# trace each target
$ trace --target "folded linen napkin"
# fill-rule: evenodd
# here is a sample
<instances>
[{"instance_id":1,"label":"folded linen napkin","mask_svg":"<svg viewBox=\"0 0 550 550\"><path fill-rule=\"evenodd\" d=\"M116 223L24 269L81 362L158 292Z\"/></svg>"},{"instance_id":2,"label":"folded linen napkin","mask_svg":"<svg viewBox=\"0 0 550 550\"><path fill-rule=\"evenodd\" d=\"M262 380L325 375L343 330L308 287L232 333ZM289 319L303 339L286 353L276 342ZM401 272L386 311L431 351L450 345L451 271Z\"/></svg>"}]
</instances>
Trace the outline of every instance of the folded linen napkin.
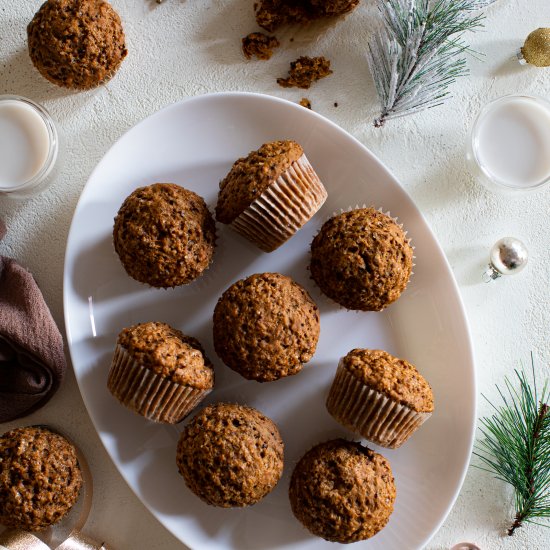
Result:
<instances>
[{"instance_id":1,"label":"folded linen napkin","mask_svg":"<svg viewBox=\"0 0 550 550\"><path fill-rule=\"evenodd\" d=\"M58 328L31 273L19 265L15 260L0 255L0 423L25 416L41 407L49 400L59 387L66 369L62 338Z\"/></svg>"}]
</instances>

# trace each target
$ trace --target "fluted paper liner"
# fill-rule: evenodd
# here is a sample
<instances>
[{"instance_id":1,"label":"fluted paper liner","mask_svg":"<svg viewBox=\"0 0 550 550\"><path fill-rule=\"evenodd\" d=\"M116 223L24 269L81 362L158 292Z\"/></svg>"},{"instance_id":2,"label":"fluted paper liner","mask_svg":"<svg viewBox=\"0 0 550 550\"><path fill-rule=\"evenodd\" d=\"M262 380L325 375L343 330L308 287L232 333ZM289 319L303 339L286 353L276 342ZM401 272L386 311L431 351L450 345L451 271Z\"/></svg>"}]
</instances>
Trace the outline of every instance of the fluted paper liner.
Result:
<instances>
[{"instance_id":1,"label":"fluted paper liner","mask_svg":"<svg viewBox=\"0 0 550 550\"><path fill-rule=\"evenodd\" d=\"M379 445L390 448L396 448L400 446L431 416L432 412L418 412L393 400L382 393L369 387L359 380L342 365L341 360L339 365L326 402L327 409L334 418L348 429Z\"/></svg>"},{"instance_id":2,"label":"fluted paper liner","mask_svg":"<svg viewBox=\"0 0 550 550\"><path fill-rule=\"evenodd\" d=\"M108 378L108 389L122 404L141 415L153 421L172 424L182 421L200 402L212 390L202 390L174 382L141 365L132 358L123 346L117 345Z\"/></svg>"},{"instance_id":3,"label":"fluted paper liner","mask_svg":"<svg viewBox=\"0 0 550 550\"><path fill-rule=\"evenodd\" d=\"M231 222L231 227L266 252L271 252L284 243L306 224L321 207L327 198L327 192L304 153L298 160L292 163L290 167L238 216Z\"/></svg>"}]
</instances>

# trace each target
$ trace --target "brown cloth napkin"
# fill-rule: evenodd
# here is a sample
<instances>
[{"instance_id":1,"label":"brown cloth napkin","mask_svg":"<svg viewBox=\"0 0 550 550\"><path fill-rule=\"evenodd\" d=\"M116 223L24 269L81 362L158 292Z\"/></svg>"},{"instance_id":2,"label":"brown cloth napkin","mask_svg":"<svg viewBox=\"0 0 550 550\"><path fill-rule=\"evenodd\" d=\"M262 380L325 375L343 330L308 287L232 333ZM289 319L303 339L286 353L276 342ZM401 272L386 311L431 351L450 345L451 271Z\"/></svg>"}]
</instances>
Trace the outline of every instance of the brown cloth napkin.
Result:
<instances>
[{"instance_id":1,"label":"brown cloth napkin","mask_svg":"<svg viewBox=\"0 0 550 550\"><path fill-rule=\"evenodd\" d=\"M0 255L0 423L9 421L27 415L41 407L48 401L59 387L66 369L62 338L58 328L31 273L19 265L15 260Z\"/></svg>"}]
</instances>

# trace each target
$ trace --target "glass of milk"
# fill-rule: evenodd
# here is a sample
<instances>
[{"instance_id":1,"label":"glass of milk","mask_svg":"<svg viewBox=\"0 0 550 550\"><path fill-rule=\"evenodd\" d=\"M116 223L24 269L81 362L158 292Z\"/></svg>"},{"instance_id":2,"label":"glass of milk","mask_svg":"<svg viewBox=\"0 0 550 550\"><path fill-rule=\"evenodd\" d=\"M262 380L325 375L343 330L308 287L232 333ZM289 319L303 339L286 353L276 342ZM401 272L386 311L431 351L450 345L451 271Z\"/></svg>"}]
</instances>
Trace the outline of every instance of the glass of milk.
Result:
<instances>
[{"instance_id":1,"label":"glass of milk","mask_svg":"<svg viewBox=\"0 0 550 550\"><path fill-rule=\"evenodd\" d=\"M467 156L479 180L491 189L512 192L519 192L539 189L550 183L550 103L541 98L523 95L508 95L493 101L484 107L474 123L470 136Z\"/></svg>"},{"instance_id":2,"label":"glass of milk","mask_svg":"<svg viewBox=\"0 0 550 550\"><path fill-rule=\"evenodd\" d=\"M51 116L43 107L26 98L12 95L0 95L0 195L16 198L22 198L31 196L43 190L49 180L58 155L59 141L57 131Z\"/></svg>"}]
</instances>

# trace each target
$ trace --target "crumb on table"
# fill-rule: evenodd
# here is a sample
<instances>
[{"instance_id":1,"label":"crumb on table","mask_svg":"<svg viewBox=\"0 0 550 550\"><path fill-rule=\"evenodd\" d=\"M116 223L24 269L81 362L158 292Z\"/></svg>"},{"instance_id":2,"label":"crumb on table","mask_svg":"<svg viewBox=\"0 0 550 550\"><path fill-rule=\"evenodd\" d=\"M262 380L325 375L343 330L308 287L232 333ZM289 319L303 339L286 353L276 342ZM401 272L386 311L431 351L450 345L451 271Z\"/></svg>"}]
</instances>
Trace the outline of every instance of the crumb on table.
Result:
<instances>
[{"instance_id":1,"label":"crumb on table","mask_svg":"<svg viewBox=\"0 0 550 550\"><path fill-rule=\"evenodd\" d=\"M242 49L245 56L248 59L255 57L261 60L267 60L271 58L273 54L273 50L281 44L275 36L271 36L258 32L253 32L242 39Z\"/></svg>"},{"instance_id":2,"label":"crumb on table","mask_svg":"<svg viewBox=\"0 0 550 550\"><path fill-rule=\"evenodd\" d=\"M300 101L299 104L304 107L311 110L311 101L307 98L303 97Z\"/></svg>"},{"instance_id":3,"label":"crumb on table","mask_svg":"<svg viewBox=\"0 0 550 550\"><path fill-rule=\"evenodd\" d=\"M330 68L330 61L324 57L313 57L303 56L290 63L289 77L285 78L278 78L277 83L281 86L286 88L291 87L295 87L307 89L316 81L329 75L333 72Z\"/></svg>"}]
</instances>

